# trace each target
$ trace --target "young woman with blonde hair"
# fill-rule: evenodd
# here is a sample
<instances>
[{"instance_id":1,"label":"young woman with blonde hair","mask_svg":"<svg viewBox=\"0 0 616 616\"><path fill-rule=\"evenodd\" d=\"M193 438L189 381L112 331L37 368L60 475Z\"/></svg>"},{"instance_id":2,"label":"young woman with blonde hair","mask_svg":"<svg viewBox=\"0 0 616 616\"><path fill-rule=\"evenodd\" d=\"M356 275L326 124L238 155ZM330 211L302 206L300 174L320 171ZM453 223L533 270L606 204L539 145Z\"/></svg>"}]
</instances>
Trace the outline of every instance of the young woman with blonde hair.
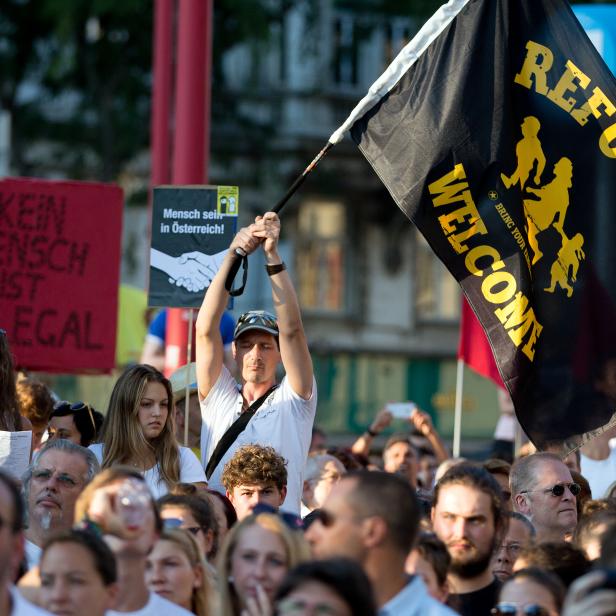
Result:
<instances>
[{"instance_id":1,"label":"young woman with blonde hair","mask_svg":"<svg viewBox=\"0 0 616 616\"><path fill-rule=\"evenodd\" d=\"M183 607L197 616L208 616L213 613L211 602L211 590L199 547L195 539L188 531L179 529L165 529L147 559L145 577L146 584L150 590Z\"/></svg>"},{"instance_id":2,"label":"young woman with blonde hair","mask_svg":"<svg viewBox=\"0 0 616 616\"><path fill-rule=\"evenodd\" d=\"M199 460L189 448L179 446L176 440L172 414L173 398L170 382L159 371L149 365L137 365L128 369L119 377L112 392L107 413L101 431L100 443L89 446L105 469L117 464L132 466L142 472L147 483L155 498L163 497L177 482L192 483L206 483L205 474Z\"/></svg>"},{"instance_id":3,"label":"young woman with blonde hair","mask_svg":"<svg viewBox=\"0 0 616 616\"><path fill-rule=\"evenodd\" d=\"M241 612L258 613L267 611L267 606L272 607L274 597L287 572L299 563L310 559L309 547L300 530L293 530L286 525L281 515L265 513L250 516L233 526L227 535L218 556L218 579L220 598L220 614L224 616L240 616Z\"/></svg>"}]
</instances>

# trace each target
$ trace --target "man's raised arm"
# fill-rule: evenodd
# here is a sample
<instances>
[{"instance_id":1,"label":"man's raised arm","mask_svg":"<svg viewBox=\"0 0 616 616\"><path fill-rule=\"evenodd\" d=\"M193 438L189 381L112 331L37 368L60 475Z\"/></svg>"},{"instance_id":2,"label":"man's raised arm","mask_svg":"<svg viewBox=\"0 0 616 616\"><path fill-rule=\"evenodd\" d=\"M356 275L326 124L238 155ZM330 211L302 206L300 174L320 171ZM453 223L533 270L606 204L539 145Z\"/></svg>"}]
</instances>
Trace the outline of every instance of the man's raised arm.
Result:
<instances>
[{"instance_id":1,"label":"man's raised arm","mask_svg":"<svg viewBox=\"0 0 616 616\"><path fill-rule=\"evenodd\" d=\"M299 305L294 287L286 270L282 269L270 275L273 300L279 328L279 339L281 358L289 383L296 394L306 400L312 396L313 379L313 367L303 327ZM267 212L263 217L259 216L251 227L253 236L261 239L267 266L275 266L283 263L278 253L278 242L280 231L280 220L274 212Z\"/></svg>"},{"instance_id":2,"label":"man's raised arm","mask_svg":"<svg viewBox=\"0 0 616 616\"><path fill-rule=\"evenodd\" d=\"M250 254L258 247L260 240L255 238L249 228L242 228L235 236L223 261L217 273L213 279L206 293L196 321L196 367L199 398L204 400L220 375L224 358L224 351L220 328L221 319L228 302L229 295L225 287L225 281L234 261L237 257L235 253L236 248L242 249L246 254Z\"/></svg>"}]
</instances>

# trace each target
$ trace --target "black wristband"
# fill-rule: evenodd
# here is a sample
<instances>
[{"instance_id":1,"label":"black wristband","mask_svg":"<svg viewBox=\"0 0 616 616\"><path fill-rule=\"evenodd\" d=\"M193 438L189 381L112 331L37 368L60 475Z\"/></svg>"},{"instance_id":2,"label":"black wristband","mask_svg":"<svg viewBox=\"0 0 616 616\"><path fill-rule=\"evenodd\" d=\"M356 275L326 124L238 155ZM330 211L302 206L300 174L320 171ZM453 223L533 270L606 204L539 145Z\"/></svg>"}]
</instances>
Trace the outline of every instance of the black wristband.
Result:
<instances>
[{"instance_id":1,"label":"black wristband","mask_svg":"<svg viewBox=\"0 0 616 616\"><path fill-rule=\"evenodd\" d=\"M271 276L277 274L286 269L286 266L284 262L280 262L282 263L271 265L267 265L265 266L268 276Z\"/></svg>"},{"instance_id":2,"label":"black wristband","mask_svg":"<svg viewBox=\"0 0 616 616\"><path fill-rule=\"evenodd\" d=\"M375 432L369 428L366 431L367 434L374 438L375 437L377 437L379 433L377 432Z\"/></svg>"}]
</instances>

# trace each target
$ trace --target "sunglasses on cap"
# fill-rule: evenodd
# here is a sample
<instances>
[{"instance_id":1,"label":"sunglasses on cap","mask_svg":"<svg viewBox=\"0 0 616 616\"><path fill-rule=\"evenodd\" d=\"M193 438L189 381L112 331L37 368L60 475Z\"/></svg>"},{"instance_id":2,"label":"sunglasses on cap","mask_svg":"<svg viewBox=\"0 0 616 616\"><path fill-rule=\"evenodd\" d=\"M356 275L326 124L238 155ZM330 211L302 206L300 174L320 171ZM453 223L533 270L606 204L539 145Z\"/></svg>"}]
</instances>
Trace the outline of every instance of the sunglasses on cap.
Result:
<instances>
[{"instance_id":1,"label":"sunglasses on cap","mask_svg":"<svg viewBox=\"0 0 616 616\"><path fill-rule=\"evenodd\" d=\"M279 331L276 317L267 311L257 310L244 313L240 316L237 322L234 332L234 340L245 331L253 330L260 330L269 332L273 335L278 336Z\"/></svg>"},{"instance_id":2,"label":"sunglasses on cap","mask_svg":"<svg viewBox=\"0 0 616 616\"><path fill-rule=\"evenodd\" d=\"M491 611L492 616L515 616L518 614L522 614L525 616L549 616L549 611L544 607L537 604L529 604L524 606L514 603L498 603Z\"/></svg>"},{"instance_id":3,"label":"sunglasses on cap","mask_svg":"<svg viewBox=\"0 0 616 616\"><path fill-rule=\"evenodd\" d=\"M304 530L304 522L301 517L291 513L277 510L276 508L264 503L259 503L252 509L252 514L256 515L264 513L275 515L280 518L287 527L292 530Z\"/></svg>"},{"instance_id":4,"label":"sunglasses on cap","mask_svg":"<svg viewBox=\"0 0 616 616\"><path fill-rule=\"evenodd\" d=\"M552 488L533 490L527 490L520 492L523 493L542 492L546 493L550 493L556 497L562 497L567 487L573 496L578 496L581 491L581 487L579 484L572 482L574 483L567 483L557 484L551 487Z\"/></svg>"},{"instance_id":5,"label":"sunglasses on cap","mask_svg":"<svg viewBox=\"0 0 616 616\"><path fill-rule=\"evenodd\" d=\"M71 404L70 402L66 401L59 401L54 406L54 412L59 411L67 411L71 413L77 413L83 411L87 411L93 429L96 433L96 426L90 405L87 404L81 401L76 402Z\"/></svg>"}]
</instances>

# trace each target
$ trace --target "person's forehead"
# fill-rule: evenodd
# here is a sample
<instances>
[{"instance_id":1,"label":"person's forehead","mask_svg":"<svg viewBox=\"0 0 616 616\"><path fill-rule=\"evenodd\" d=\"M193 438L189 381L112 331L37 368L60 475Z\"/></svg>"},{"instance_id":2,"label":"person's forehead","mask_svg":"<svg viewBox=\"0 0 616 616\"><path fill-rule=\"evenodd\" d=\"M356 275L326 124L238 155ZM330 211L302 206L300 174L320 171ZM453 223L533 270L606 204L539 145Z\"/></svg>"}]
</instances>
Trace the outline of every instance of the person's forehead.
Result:
<instances>
[{"instance_id":1,"label":"person's forehead","mask_svg":"<svg viewBox=\"0 0 616 616\"><path fill-rule=\"evenodd\" d=\"M263 484L240 484L235 486L234 490L246 491L257 492L261 492L266 490L277 489L277 486L273 483L265 483Z\"/></svg>"},{"instance_id":2,"label":"person's forehead","mask_svg":"<svg viewBox=\"0 0 616 616\"><path fill-rule=\"evenodd\" d=\"M357 482L355 478L349 477L342 477L333 487L324 504L325 508L333 510L341 511L345 509L351 509L350 498L351 494L354 492Z\"/></svg>"},{"instance_id":3,"label":"person's forehead","mask_svg":"<svg viewBox=\"0 0 616 616\"><path fill-rule=\"evenodd\" d=\"M474 487L460 484L450 484L443 486L439 491L438 500L434 506L439 510L466 517L478 515L484 515L490 512L492 504L490 495Z\"/></svg>"},{"instance_id":4,"label":"person's forehead","mask_svg":"<svg viewBox=\"0 0 616 616\"><path fill-rule=\"evenodd\" d=\"M51 449L41 455L36 465L35 469L48 468L52 468L59 472L66 472L70 474L87 472L87 464L83 456L75 452L63 451L55 449Z\"/></svg>"},{"instance_id":5,"label":"person's forehead","mask_svg":"<svg viewBox=\"0 0 616 616\"><path fill-rule=\"evenodd\" d=\"M244 343L252 345L257 344L262 344L266 343L275 344L275 336L272 334L262 330L250 330L243 333L237 338L235 342L244 344Z\"/></svg>"},{"instance_id":6,"label":"person's forehead","mask_svg":"<svg viewBox=\"0 0 616 616\"><path fill-rule=\"evenodd\" d=\"M409 452L413 454L415 453L414 447L410 443L406 441L397 441L390 446L384 453L387 454L388 452L395 453L400 453L405 454Z\"/></svg>"},{"instance_id":7,"label":"person's forehead","mask_svg":"<svg viewBox=\"0 0 616 616\"><path fill-rule=\"evenodd\" d=\"M517 578L506 583L502 588L500 597L501 601L519 603L523 605L535 603L548 607L553 607L553 600L549 591L537 583L527 578Z\"/></svg>"},{"instance_id":8,"label":"person's forehead","mask_svg":"<svg viewBox=\"0 0 616 616\"><path fill-rule=\"evenodd\" d=\"M280 535L273 530L265 527L258 523L247 526L241 533L238 539L238 547L245 549L247 548L256 549L261 552L278 552L283 554L286 552L285 545Z\"/></svg>"},{"instance_id":9,"label":"person's forehead","mask_svg":"<svg viewBox=\"0 0 616 616\"><path fill-rule=\"evenodd\" d=\"M188 523L192 523L196 521L195 520L191 510L187 507L179 505L163 505L161 509L161 518L166 519L176 518Z\"/></svg>"},{"instance_id":10,"label":"person's forehead","mask_svg":"<svg viewBox=\"0 0 616 616\"><path fill-rule=\"evenodd\" d=\"M545 460L536 466L534 477L537 487L542 487L546 486L551 487L554 483L563 482L572 482L572 477L569 468L562 462L558 460Z\"/></svg>"},{"instance_id":11,"label":"person's forehead","mask_svg":"<svg viewBox=\"0 0 616 616\"><path fill-rule=\"evenodd\" d=\"M50 424L55 427L66 429L71 429L75 427L73 414L68 414L70 415L53 417L50 420Z\"/></svg>"},{"instance_id":12,"label":"person's forehead","mask_svg":"<svg viewBox=\"0 0 616 616\"><path fill-rule=\"evenodd\" d=\"M531 533L530 529L528 525L518 519L514 518L510 518L509 522L509 526L507 534L507 539L512 541L525 542L529 540Z\"/></svg>"},{"instance_id":13,"label":"person's forehead","mask_svg":"<svg viewBox=\"0 0 616 616\"><path fill-rule=\"evenodd\" d=\"M155 397L160 398L167 398L168 394L166 387L161 383L157 381L148 381L146 385L143 396L146 397L151 398Z\"/></svg>"},{"instance_id":14,"label":"person's forehead","mask_svg":"<svg viewBox=\"0 0 616 616\"><path fill-rule=\"evenodd\" d=\"M345 469L341 462L337 460L327 460L323 466L323 473L335 472L342 473L346 470Z\"/></svg>"}]
</instances>

